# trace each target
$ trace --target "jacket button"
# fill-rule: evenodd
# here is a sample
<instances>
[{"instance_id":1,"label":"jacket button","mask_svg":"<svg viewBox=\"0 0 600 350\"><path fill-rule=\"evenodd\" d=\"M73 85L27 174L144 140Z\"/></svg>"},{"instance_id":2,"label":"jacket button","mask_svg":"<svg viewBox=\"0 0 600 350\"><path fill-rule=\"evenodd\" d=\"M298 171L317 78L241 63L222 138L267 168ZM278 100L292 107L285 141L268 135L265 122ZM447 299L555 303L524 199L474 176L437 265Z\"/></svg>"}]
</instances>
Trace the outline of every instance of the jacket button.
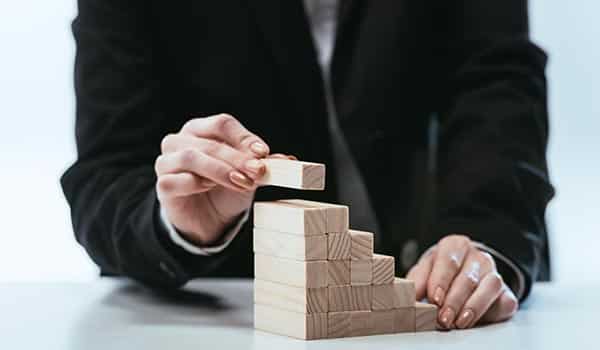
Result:
<instances>
[{"instance_id":1,"label":"jacket button","mask_svg":"<svg viewBox=\"0 0 600 350\"><path fill-rule=\"evenodd\" d=\"M406 242L402 248L401 256L401 262L403 269L407 270L415 264L418 258L418 244L416 240L412 239Z\"/></svg>"}]
</instances>

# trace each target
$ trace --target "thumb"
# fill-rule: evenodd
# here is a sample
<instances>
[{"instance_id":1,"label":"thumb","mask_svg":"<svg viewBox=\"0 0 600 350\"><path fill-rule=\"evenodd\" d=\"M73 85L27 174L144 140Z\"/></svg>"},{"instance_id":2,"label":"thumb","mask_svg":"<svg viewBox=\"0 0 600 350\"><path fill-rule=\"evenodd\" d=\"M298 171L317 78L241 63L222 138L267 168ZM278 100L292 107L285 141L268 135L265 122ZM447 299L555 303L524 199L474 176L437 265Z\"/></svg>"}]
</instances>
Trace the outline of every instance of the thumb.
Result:
<instances>
[{"instance_id":1,"label":"thumb","mask_svg":"<svg viewBox=\"0 0 600 350\"><path fill-rule=\"evenodd\" d=\"M427 293L427 283L433 264L435 254L433 253L426 256L422 257L418 263L411 268L407 274L406 278L410 280L414 281L415 285L416 293L416 299L417 301L421 300L426 297Z\"/></svg>"}]
</instances>

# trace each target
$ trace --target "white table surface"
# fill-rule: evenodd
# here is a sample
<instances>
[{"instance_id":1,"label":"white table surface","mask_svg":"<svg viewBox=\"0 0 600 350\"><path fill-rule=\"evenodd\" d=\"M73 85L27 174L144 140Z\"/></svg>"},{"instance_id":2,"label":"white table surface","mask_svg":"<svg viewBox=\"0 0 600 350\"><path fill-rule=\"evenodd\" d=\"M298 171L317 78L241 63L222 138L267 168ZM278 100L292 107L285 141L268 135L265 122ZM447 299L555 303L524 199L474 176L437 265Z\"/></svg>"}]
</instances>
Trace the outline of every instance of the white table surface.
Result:
<instances>
[{"instance_id":1,"label":"white table surface","mask_svg":"<svg viewBox=\"0 0 600 350\"><path fill-rule=\"evenodd\" d=\"M200 280L190 284L186 289L190 291L177 296L159 295L133 282L116 279L101 279L91 283L48 283L0 284L0 349L185 349L259 349L263 350L294 349L377 349L381 348L410 349L600 349L598 344L600 315L600 286L566 286L551 284L536 284L531 298L510 322L462 331L388 335L325 340L303 341L253 330L252 285L251 280Z\"/></svg>"}]
</instances>

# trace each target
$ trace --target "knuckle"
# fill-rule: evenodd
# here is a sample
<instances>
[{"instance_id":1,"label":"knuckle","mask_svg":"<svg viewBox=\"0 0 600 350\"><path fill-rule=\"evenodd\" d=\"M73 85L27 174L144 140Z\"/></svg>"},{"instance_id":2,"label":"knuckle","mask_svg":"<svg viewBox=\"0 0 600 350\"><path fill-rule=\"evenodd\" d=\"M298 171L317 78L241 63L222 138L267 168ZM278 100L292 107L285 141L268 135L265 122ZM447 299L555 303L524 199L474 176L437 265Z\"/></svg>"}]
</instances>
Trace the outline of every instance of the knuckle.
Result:
<instances>
[{"instance_id":1,"label":"knuckle","mask_svg":"<svg viewBox=\"0 0 600 350\"><path fill-rule=\"evenodd\" d=\"M218 153L218 151L221 146L219 142L212 140L207 139L204 144L203 146L203 150L205 154L211 155L213 156Z\"/></svg>"},{"instance_id":2,"label":"knuckle","mask_svg":"<svg viewBox=\"0 0 600 350\"><path fill-rule=\"evenodd\" d=\"M167 177L159 177L157 181L157 188L159 193L167 194L173 191L175 186L174 182L172 181Z\"/></svg>"},{"instance_id":3,"label":"knuckle","mask_svg":"<svg viewBox=\"0 0 600 350\"><path fill-rule=\"evenodd\" d=\"M200 120L199 118L193 118L195 119L191 119L184 123L182 130L190 130L194 129Z\"/></svg>"},{"instance_id":4,"label":"knuckle","mask_svg":"<svg viewBox=\"0 0 600 350\"><path fill-rule=\"evenodd\" d=\"M491 287L495 290L500 290L503 286L503 280L499 273L495 272L489 274L489 282Z\"/></svg>"},{"instance_id":5,"label":"knuckle","mask_svg":"<svg viewBox=\"0 0 600 350\"><path fill-rule=\"evenodd\" d=\"M198 155L197 156L197 151L193 149L186 149L181 151L179 159L180 166L184 167L185 168L190 167L195 162Z\"/></svg>"},{"instance_id":6,"label":"knuckle","mask_svg":"<svg viewBox=\"0 0 600 350\"><path fill-rule=\"evenodd\" d=\"M224 113L220 114L219 114L214 117L215 128L221 132L222 132L226 131L229 126L231 122L236 122L236 120L232 115Z\"/></svg>"},{"instance_id":7,"label":"knuckle","mask_svg":"<svg viewBox=\"0 0 600 350\"><path fill-rule=\"evenodd\" d=\"M486 265L488 267L495 267L495 261L491 254L487 252L480 251L479 253L479 257L482 263Z\"/></svg>"},{"instance_id":8,"label":"knuckle","mask_svg":"<svg viewBox=\"0 0 600 350\"><path fill-rule=\"evenodd\" d=\"M508 297L507 298L506 296L504 304L505 303L506 312L509 316L510 315L514 314L517 310L519 306L519 304L516 298Z\"/></svg>"},{"instance_id":9,"label":"knuckle","mask_svg":"<svg viewBox=\"0 0 600 350\"><path fill-rule=\"evenodd\" d=\"M173 143L176 138L176 135L174 134L168 134L162 139L161 144L161 152L164 153L168 150Z\"/></svg>"},{"instance_id":10,"label":"knuckle","mask_svg":"<svg viewBox=\"0 0 600 350\"><path fill-rule=\"evenodd\" d=\"M164 158L161 154L160 156L157 157L154 163L154 170L157 175L161 172L160 171L161 164Z\"/></svg>"}]
</instances>

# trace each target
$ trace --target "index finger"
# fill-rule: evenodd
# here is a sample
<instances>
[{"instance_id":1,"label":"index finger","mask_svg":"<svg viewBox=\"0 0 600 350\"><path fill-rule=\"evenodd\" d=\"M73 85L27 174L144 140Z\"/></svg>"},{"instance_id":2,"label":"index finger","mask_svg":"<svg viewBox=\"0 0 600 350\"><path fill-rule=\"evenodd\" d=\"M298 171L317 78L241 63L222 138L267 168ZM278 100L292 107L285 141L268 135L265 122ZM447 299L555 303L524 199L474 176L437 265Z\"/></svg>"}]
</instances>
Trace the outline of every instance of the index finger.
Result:
<instances>
[{"instance_id":1,"label":"index finger","mask_svg":"<svg viewBox=\"0 0 600 350\"><path fill-rule=\"evenodd\" d=\"M444 303L445 298L451 284L462 266L470 246L469 240L466 236L452 235L444 238L439 242L436 256L428 282L427 289L427 295L429 300L441 307Z\"/></svg>"},{"instance_id":2,"label":"index finger","mask_svg":"<svg viewBox=\"0 0 600 350\"><path fill-rule=\"evenodd\" d=\"M180 130L184 133L188 133L200 137L213 139L221 141L241 151L247 152L251 152L258 157L262 158L268 155L270 151L268 146L261 138L247 130L236 118L228 114L219 114L214 116L193 119L187 122Z\"/></svg>"}]
</instances>

